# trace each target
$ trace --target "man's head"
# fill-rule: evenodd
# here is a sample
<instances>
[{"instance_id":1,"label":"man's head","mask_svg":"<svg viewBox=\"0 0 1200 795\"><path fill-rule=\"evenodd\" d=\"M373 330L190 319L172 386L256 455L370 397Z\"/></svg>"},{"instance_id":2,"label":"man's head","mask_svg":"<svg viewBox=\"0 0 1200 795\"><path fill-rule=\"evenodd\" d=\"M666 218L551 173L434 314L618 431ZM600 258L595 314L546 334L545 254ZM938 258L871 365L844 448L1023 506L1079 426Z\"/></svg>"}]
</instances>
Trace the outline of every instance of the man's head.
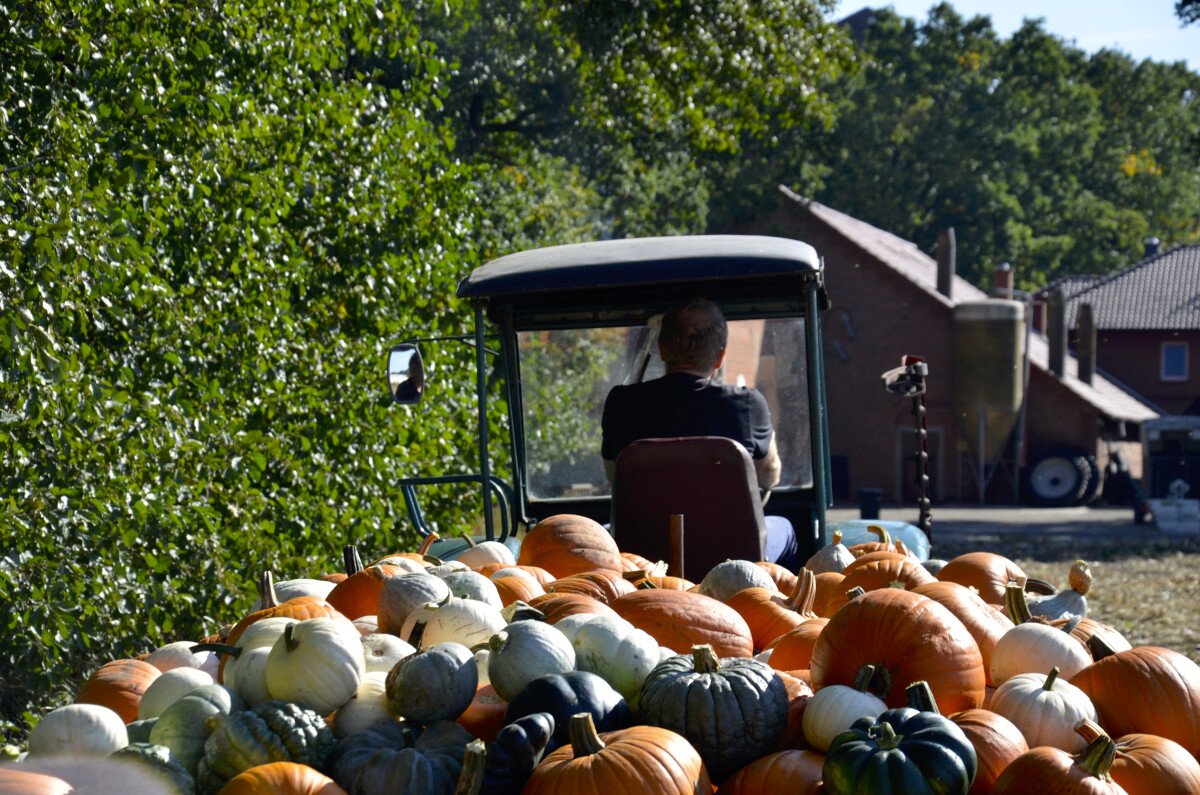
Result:
<instances>
[{"instance_id":1,"label":"man's head","mask_svg":"<svg viewBox=\"0 0 1200 795\"><path fill-rule=\"evenodd\" d=\"M710 372L719 366L727 343L728 334L726 321L719 307L707 299L697 298L672 307L663 316L659 338L660 354L668 371L688 370Z\"/></svg>"}]
</instances>

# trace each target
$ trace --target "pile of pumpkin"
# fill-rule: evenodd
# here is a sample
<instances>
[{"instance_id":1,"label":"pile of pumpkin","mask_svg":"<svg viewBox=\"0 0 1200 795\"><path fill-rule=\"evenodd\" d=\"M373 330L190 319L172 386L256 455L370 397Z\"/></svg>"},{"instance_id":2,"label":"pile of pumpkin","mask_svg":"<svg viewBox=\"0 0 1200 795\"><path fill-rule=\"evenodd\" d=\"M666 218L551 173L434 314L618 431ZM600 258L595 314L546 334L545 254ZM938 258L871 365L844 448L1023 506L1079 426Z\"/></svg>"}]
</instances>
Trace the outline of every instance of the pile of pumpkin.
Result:
<instances>
[{"instance_id":1,"label":"pile of pumpkin","mask_svg":"<svg viewBox=\"0 0 1200 795\"><path fill-rule=\"evenodd\" d=\"M26 759L0 768L0 791L14 792L104 791L138 785L144 793L585 793L1037 793L1200 794L1200 667L1176 651L1130 644L1113 628L1086 616L1090 569L1076 562L1062 592L1029 580L1011 560L988 552L924 563L891 539L845 547L837 538L795 574L771 563L727 560L696 583L665 574L665 566L619 550L603 527L583 517L564 515L543 520L527 533L516 559L504 545L485 541L447 563L419 551L393 554L365 566L348 547L345 574L277 582L264 573L256 609L212 639L168 644L140 659L115 660L93 672L73 704L47 713L31 732Z\"/></svg>"}]
</instances>

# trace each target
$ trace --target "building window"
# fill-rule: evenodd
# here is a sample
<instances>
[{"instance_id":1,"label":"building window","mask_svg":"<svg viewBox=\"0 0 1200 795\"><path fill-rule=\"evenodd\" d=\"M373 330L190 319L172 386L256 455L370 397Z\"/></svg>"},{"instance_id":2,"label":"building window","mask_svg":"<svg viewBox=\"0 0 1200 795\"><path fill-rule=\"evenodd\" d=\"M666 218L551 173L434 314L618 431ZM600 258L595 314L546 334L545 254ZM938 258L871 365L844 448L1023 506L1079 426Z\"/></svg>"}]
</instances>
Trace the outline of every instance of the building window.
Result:
<instances>
[{"instance_id":1,"label":"building window","mask_svg":"<svg viewBox=\"0 0 1200 795\"><path fill-rule=\"evenodd\" d=\"M1161 357L1160 376L1162 381L1187 381L1189 377L1188 372L1188 359L1189 347L1187 342L1164 342L1161 348Z\"/></svg>"}]
</instances>

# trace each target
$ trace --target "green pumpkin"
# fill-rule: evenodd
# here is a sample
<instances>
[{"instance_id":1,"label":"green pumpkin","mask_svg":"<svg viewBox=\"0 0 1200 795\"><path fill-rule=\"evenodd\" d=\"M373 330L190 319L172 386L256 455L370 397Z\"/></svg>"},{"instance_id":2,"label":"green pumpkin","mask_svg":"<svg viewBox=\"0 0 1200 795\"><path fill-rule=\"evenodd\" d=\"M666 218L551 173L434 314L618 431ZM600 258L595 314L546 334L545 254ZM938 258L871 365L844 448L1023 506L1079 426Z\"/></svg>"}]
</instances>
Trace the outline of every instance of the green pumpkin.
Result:
<instances>
[{"instance_id":1,"label":"green pumpkin","mask_svg":"<svg viewBox=\"0 0 1200 795\"><path fill-rule=\"evenodd\" d=\"M321 770L336 742L331 730L319 714L292 702L271 701L250 710L215 716L208 721L214 730L205 744L204 755L199 764L196 778L199 795L215 795L228 780L256 765L279 761L291 761Z\"/></svg>"},{"instance_id":2,"label":"green pumpkin","mask_svg":"<svg viewBox=\"0 0 1200 795\"><path fill-rule=\"evenodd\" d=\"M142 742L135 742L109 755L114 758L132 760L150 770L177 795L191 795L196 791L193 776L173 757L169 748L164 745L159 745Z\"/></svg>"},{"instance_id":3,"label":"green pumpkin","mask_svg":"<svg viewBox=\"0 0 1200 795\"><path fill-rule=\"evenodd\" d=\"M886 711L877 718L862 718L833 740L823 767L824 790L830 795L851 795L868 791L874 795L965 795L970 788L977 769L977 759L974 747L960 728L948 719L932 712L903 707Z\"/></svg>"},{"instance_id":4,"label":"green pumpkin","mask_svg":"<svg viewBox=\"0 0 1200 795\"><path fill-rule=\"evenodd\" d=\"M159 718L152 718L133 721L126 726L127 733L130 743L150 743L150 733Z\"/></svg>"},{"instance_id":5,"label":"green pumpkin","mask_svg":"<svg viewBox=\"0 0 1200 795\"><path fill-rule=\"evenodd\" d=\"M506 710L505 723L509 724L534 713L549 713L553 719L553 733L545 749L547 754L569 741L568 728L570 716L582 712L589 712L598 731L605 732L626 728L633 724L633 717L627 702L611 685L598 675L584 671L568 671L561 674L548 674L533 679L510 701Z\"/></svg>"},{"instance_id":6,"label":"green pumpkin","mask_svg":"<svg viewBox=\"0 0 1200 795\"><path fill-rule=\"evenodd\" d=\"M208 684L195 689L168 706L149 729L148 742L169 748L172 756L190 775L195 776L201 759L204 755L204 746L212 731L208 720L218 715L225 715L245 709L241 697L219 684Z\"/></svg>"},{"instance_id":7,"label":"green pumpkin","mask_svg":"<svg viewBox=\"0 0 1200 795\"><path fill-rule=\"evenodd\" d=\"M639 712L644 723L672 730L688 739L700 754L713 780L720 781L747 764L775 750L788 723L788 697L785 685L770 666L751 658L718 658L711 645L694 645L692 655L677 655L660 662L646 678L639 695Z\"/></svg>"},{"instance_id":8,"label":"green pumpkin","mask_svg":"<svg viewBox=\"0 0 1200 795\"><path fill-rule=\"evenodd\" d=\"M491 795L519 795L543 755L555 728L555 722L551 714L543 712L524 716L507 725L500 730L495 739L486 749L486 760L482 776L482 791Z\"/></svg>"},{"instance_id":9,"label":"green pumpkin","mask_svg":"<svg viewBox=\"0 0 1200 795\"><path fill-rule=\"evenodd\" d=\"M452 721L440 720L431 722L424 729L400 720L382 719L368 729L347 736L340 741L330 755L328 765L336 782L351 795L374 795L391 792L430 795L453 795L463 764L464 747L474 739L467 730Z\"/></svg>"}]
</instances>

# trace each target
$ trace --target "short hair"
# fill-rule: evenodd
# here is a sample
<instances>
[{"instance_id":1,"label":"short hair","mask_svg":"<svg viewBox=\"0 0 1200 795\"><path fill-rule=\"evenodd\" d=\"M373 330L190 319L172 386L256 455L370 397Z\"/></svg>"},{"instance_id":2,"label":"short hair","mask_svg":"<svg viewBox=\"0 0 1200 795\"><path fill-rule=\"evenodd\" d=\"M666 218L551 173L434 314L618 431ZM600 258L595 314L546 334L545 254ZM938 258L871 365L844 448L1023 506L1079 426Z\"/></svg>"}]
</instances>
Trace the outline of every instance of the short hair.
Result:
<instances>
[{"instance_id":1,"label":"short hair","mask_svg":"<svg viewBox=\"0 0 1200 795\"><path fill-rule=\"evenodd\" d=\"M708 369L715 366L722 351L726 346L728 335L726 320L719 307L711 301L701 298L695 298L672 307L663 316L659 337L662 357L667 369L680 368Z\"/></svg>"}]
</instances>

